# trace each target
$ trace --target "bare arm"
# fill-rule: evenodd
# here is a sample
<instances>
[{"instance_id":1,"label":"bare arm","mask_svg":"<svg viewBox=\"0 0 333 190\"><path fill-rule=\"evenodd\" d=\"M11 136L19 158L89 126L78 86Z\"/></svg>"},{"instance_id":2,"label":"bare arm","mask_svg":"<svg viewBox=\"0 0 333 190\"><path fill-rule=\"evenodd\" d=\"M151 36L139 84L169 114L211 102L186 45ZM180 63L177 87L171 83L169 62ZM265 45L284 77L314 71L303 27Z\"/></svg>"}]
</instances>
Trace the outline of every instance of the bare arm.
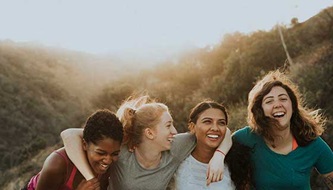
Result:
<instances>
[{"instance_id":1,"label":"bare arm","mask_svg":"<svg viewBox=\"0 0 333 190\"><path fill-rule=\"evenodd\" d=\"M327 174L323 174L324 180L327 186L330 190L333 190L333 172L331 172Z\"/></svg>"},{"instance_id":2,"label":"bare arm","mask_svg":"<svg viewBox=\"0 0 333 190\"><path fill-rule=\"evenodd\" d=\"M62 187L64 183L66 176L67 167L65 162L64 159L55 153L51 153L47 158L44 163L37 184L36 190L56 190Z\"/></svg>"},{"instance_id":3,"label":"bare arm","mask_svg":"<svg viewBox=\"0 0 333 190\"><path fill-rule=\"evenodd\" d=\"M65 149L67 154L70 159L78 169L85 178L87 180L89 180L95 177L86 158L83 148L82 141L83 133L83 129L73 128L71 129L67 129L61 132L61 137L63 141Z\"/></svg>"},{"instance_id":4,"label":"bare arm","mask_svg":"<svg viewBox=\"0 0 333 190\"><path fill-rule=\"evenodd\" d=\"M212 182L216 182L222 180L223 176L224 164L224 160L226 155L230 149L232 145L232 142L231 133L229 129L230 128L227 128L225 136L223 140L219 146L216 150L214 154L209 163L208 169L207 172L207 185L208 185Z\"/></svg>"}]
</instances>

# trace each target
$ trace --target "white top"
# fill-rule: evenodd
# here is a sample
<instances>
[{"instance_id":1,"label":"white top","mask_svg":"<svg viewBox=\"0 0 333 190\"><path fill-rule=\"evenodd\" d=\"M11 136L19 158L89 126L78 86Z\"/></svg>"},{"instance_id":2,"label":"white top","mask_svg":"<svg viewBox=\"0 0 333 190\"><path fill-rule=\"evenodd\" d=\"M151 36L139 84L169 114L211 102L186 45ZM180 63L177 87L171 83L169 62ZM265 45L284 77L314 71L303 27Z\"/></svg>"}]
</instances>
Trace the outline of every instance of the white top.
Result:
<instances>
[{"instance_id":1,"label":"white top","mask_svg":"<svg viewBox=\"0 0 333 190\"><path fill-rule=\"evenodd\" d=\"M190 155L182 162L177 171L175 175L175 189L178 190L196 190L200 189L207 190L232 190L236 189L230 177L230 173L227 166L225 165L224 169L223 180L221 181L212 183L208 186L206 186L206 175L208 164L202 163L197 160L191 155Z\"/></svg>"}]
</instances>

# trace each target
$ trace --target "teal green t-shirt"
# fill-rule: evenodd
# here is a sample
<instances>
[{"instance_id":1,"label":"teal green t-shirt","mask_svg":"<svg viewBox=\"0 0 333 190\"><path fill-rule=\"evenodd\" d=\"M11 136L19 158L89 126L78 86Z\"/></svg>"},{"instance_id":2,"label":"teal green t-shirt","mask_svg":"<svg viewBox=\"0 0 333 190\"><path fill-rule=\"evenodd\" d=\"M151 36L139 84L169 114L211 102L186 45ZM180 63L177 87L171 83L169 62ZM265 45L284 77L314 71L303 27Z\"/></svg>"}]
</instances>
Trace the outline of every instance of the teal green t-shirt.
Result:
<instances>
[{"instance_id":1,"label":"teal green t-shirt","mask_svg":"<svg viewBox=\"0 0 333 190\"><path fill-rule=\"evenodd\" d=\"M311 189L310 182L310 178L312 169L315 168L322 174L333 172L333 153L330 147L325 143L323 139L319 137L306 146L302 147L300 146L286 155L276 153L267 146L262 137L251 131L251 130L248 126L237 131L233 135L236 141L253 148L251 159L254 164L254 174L255 184L257 189L279 189L283 190L296 189Z\"/></svg>"}]
</instances>

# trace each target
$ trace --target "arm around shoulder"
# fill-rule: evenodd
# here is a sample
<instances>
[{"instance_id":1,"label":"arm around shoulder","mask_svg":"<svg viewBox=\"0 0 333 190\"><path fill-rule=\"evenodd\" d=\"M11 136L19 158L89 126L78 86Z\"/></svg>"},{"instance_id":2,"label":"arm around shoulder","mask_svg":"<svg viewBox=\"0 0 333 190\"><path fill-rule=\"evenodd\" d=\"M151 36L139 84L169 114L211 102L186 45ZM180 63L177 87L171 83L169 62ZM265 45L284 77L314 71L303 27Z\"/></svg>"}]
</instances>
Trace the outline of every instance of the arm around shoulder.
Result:
<instances>
[{"instance_id":1,"label":"arm around shoulder","mask_svg":"<svg viewBox=\"0 0 333 190\"><path fill-rule=\"evenodd\" d=\"M87 180L89 180L95 177L91 170L90 166L86 158L85 153L82 147L83 147L82 141L83 133L83 129L75 128L71 128L73 129L67 129L61 132L61 135L67 155L74 164L85 178Z\"/></svg>"},{"instance_id":2,"label":"arm around shoulder","mask_svg":"<svg viewBox=\"0 0 333 190\"><path fill-rule=\"evenodd\" d=\"M223 176L224 168L224 160L226 155L229 151L232 145L232 143L231 132L229 128L227 128L224 139L216 150L214 154L209 163L208 169L207 172L207 185L208 185L212 182L216 182L222 180Z\"/></svg>"}]
</instances>

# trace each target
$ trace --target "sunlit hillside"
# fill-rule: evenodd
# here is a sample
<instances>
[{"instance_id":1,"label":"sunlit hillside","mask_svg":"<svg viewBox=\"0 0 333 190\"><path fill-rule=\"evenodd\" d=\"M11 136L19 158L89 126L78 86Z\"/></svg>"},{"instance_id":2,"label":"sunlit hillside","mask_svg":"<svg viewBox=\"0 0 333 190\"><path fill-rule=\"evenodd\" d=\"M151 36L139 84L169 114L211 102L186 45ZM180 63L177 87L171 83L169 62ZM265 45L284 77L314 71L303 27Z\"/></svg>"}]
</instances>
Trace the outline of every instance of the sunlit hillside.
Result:
<instances>
[{"instance_id":1,"label":"sunlit hillside","mask_svg":"<svg viewBox=\"0 0 333 190\"><path fill-rule=\"evenodd\" d=\"M63 129L71 127L79 127L84 123L85 119L93 110L91 103L92 98L101 92L105 85L119 77L131 73L138 73L128 63L107 57L97 57L94 55L40 46L41 45L15 43L10 41L2 41L0 45L0 120L1 126L0 139L0 184L4 184L14 177L17 178L19 169L12 169L24 161L29 160L41 150L60 142L59 134ZM37 172L46 157L42 157L38 164L34 163L26 163L26 165L21 167L20 176L27 172L31 175L32 171ZM140 66L136 67L139 71Z\"/></svg>"},{"instance_id":2,"label":"sunlit hillside","mask_svg":"<svg viewBox=\"0 0 333 190\"><path fill-rule=\"evenodd\" d=\"M0 132L2 161L1 171L12 168L1 175L1 184L13 188L13 184L22 185L40 166L33 167L29 165L29 159L35 158L38 149L44 149L48 152L52 150L46 148L59 142L59 131L68 127L79 126L93 109L107 107L114 111L125 98L133 93L146 92L168 105L172 113L178 131L183 132L187 130L186 123L190 109L199 101L209 98L225 104L228 108L231 118L229 127L234 130L246 125L246 115L247 95L257 78L274 69L282 69L290 75L295 82L299 85L308 106L321 109L323 114L328 118L327 129L322 138L333 148L333 101L331 97L333 90L333 6L324 10L303 23L298 23L296 18L290 25L276 26L269 31L256 31L250 34L235 33L225 35L220 43L214 47L193 50L185 54L176 60L167 60L151 68L142 70L132 66L126 69L116 64L106 64L105 59L85 54L39 48L29 48L3 43L0 47L1 116L2 133ZM321 177L314 171L311 181L313 189L325 189ZM43 159L41 152L39 156L41 163ZM283 46L282 36L286 47ZM290 60L286 59L289 53ZM18 165L24 161L23 165ZM24 167L24 171L19 170Z\"/></svg>"}]
</instances>

